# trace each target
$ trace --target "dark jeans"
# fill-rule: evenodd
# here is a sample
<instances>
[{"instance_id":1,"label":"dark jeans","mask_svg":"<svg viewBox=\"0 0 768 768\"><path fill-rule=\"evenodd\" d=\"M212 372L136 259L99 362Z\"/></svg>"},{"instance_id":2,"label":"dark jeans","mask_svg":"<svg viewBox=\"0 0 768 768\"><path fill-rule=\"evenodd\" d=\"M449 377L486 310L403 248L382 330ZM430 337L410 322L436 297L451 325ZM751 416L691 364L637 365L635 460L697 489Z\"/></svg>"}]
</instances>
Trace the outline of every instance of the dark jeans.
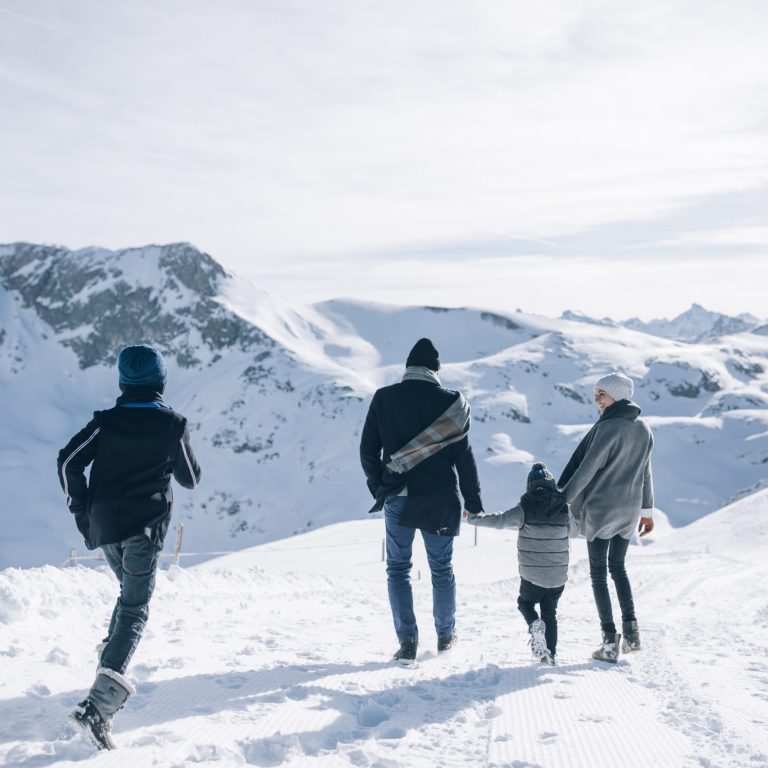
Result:
<instances>
[{"instance_id":1,"label":"dark jeans","mask_svg":"<svg viewBox=\"0 0 768 768\"><path fill-rule=\"evenodd\" d=\"M588 552L593 593L601 624L602 631L607 634L615 634L617 630L614 622L607 578L609 571L615 586L622 616L622 622L636 621L634 605L631 587L625 566L625 559L630 541L617 535L610 539L596 539L588 543Z\"/></svg>"},{"instance_id":2,"label":"dark jeans","mask_svg":"<svg viewBox=\"0 0 768 768\"><path fill-rule=\"evenodd\" d=\"M154 590L157 565L158 549L146 535L142 534L116 543L102 546L108 564L120 583L120 593L113 610L100 665L124 674L130 660L140 640L147 622L150 599Z\"/></svg>"},{"instance_id":3,"label":"dark jeans","mask_svg":"<svg viewBox=\"0 0 768 768\"><path fill-rule=\"evenodd\" d=\"M416 529L404 527L399 524L400 517L405 507L406 497L397 496L387 500L384 505L385 520L388 592L396 633L400 644L411 638L418 641L418 629L413 606L413 595L410 580L412 549ZM456 598L455 581L452 565L453 537L436 535L425 531L421 531L430 568L433 592L433 616L437 634L451 635L454 631Z\"/></svg>"},{"instance_id":4,"label":"dark jeans","mask_svg":"<svg viewBox=\"0 0 768 768\"><path fill-rule=\"evenodd\" d=\"M553 657L555 656L558 636L557 619L557 604L564 590L564 585L554 588L541 587L521 578L520 589L518 600L518 608L528 625L540 617L534 605L540 604L541 618L545 625L545 636L547 647Z\"/></svg>"}]
</instances>

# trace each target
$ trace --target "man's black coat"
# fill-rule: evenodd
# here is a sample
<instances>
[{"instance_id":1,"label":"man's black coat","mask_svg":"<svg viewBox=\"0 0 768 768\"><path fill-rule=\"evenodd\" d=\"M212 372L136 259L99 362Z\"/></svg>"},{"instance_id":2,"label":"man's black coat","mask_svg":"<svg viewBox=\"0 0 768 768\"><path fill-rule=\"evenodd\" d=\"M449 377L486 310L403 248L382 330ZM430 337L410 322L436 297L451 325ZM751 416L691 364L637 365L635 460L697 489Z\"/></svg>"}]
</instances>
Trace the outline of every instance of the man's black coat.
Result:
<instances>
[{"instance_id":1,"label":"man's black coat","mask_svg":"<svg viewBox=\"0 0 768 768\"><path fill-rule=\"evenodd\" d=\"M462 509L459 488L466 508L475 513L483 511L476 463L467 437L441 450L401 476L393 473L385 467L391 456L443 414L458 397L457 392L444 389L436 383L419 380L408 380L378 390L374 395L361 436L360 457L370 491L379 502L397 494L407 485L407 503L400 524L442 535L458 536Z\"/></svg>"},{"instance_id":2,"label":"man's black coat","mask_svg":"<svg viewBox=\"0 0 768 768\"><path fill-rule=\"evenodd\" d=\"M186 488L194 488L200 481L200 469L190 445L186 419L162 403L162 398L156 393L137 390L121 396L114 408L96 412L88 425L74 436L58 455L58 475L78 527L90 549L145 533L161 548L170 519L172 502L171 476ZM90 476L86 481L85 468L92 462Z\"/></svg>"}]
</instances>

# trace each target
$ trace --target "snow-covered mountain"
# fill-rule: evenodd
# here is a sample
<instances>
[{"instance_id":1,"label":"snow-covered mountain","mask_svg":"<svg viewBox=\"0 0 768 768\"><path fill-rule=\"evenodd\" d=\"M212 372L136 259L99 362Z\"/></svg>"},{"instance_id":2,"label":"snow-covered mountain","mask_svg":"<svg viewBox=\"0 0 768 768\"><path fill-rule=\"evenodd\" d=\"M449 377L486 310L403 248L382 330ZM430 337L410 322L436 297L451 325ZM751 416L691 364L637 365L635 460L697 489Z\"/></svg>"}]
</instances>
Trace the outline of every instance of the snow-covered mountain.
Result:
<instances>
[{"instance_id":1,"label":"snow-covered mountain","mask_svg":"<svg viewBox=\"0 0 768 768\"><path fill-rule=\"evenodd\" d=\"M441 353L443 383L466 392L473 409L472 441L479 464L486 508L507 506L521 494L529 462L540 458L558 472L596 415L591 393L595 377L619 367L637 380L636 398L654 428L657 504L675 525L685 524L762 485L768 460L768 335L744 332L693 345L621 327L523 314L431 307L396 307L340 299L306 308L292 306L227 272L209 256L184 243L111 252L99 248L79 251L18 243L0 247L0 417L0 490L3 496L0 566L64 562L70 547L83 548L67 512L55 473L56 452L95 410L111 406L117 393L116 354L124 343L157 343L169 359L168 401L190 419L193 442L203 467L203 483L195 493L177 489L175 519L185 523L185 551L235 550L338 521L364 517L370 502L359 465L357 445L369 398L378 386L397 381L412 343L422 335L432 337Z\"/></svg>"},{"instance_id":2,"label":"snow-covered mountain","mask_svg":"<svg viewBox=\"0 0 768 768\"><path fill-rule=\"evenodd\" d=\"M735 317L707 310L698 304L693 304L689 309L672 319L656 319L646 323L638 318L632 318L621 323L626 327L646 333L680 341L701 342L754 329L759 324L759 319L748 313L743 313Z\"/></svg>"}]
</instances>

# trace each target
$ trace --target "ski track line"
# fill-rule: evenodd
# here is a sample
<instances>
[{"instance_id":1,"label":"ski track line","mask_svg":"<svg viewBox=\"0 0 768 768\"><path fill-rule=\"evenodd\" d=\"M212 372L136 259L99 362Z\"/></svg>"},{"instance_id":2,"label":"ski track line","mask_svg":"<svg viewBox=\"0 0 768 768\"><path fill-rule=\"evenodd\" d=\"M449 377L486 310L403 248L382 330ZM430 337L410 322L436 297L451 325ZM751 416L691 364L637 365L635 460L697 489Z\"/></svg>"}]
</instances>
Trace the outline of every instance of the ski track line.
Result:
<instances>
[{"instance_id":1,"label":"ski track line","mask_svg":"<svg viewBox=\"0 0 768 768\"><path fill-rule=\"evenodd\" d=\"M758 675L765 665L755 660L745 667L744 659L765 659L766 647L750 640L747 621L751 611L737 612L729 601L723 610L709 605L712 595L742 595L747 599L755 589L755 583L765 584L768 574L763 575L764 568L752 569L742 576L742 568L734 571L731 559L721 557L711 567L681 581L666 580L665 599L653 601L658 607L660 621L652 645L637 666L637 673L647 687L655 691L662 715L667 722L690 737L697 746L702 766L751 767L768 765L768 749L761 751L749 746L766 742L766 724L768 720L768 702L759 694L761 679ZM704 630L699 613L702 609L707 612L717 611L721 619L707 622L708 628ZM717 660L719 674L711 674L709 670ZM739 649L735 655L727 652L735 643ZM723 667L728 667L728 674L722 674Z\"/></svg>"},{"instance_id":2,"label":"ski track line","mask_svg":"<svg viewBox=\"0 0 768 768\"><path fill-rule=\"evenodd\" d=\"M725 724L719 707L704 699L695 691L679 668L679 663L673 662L661 645L651 654L647 654L643 664L637 666L637 673L643 681L644 686L657 692L660 717L673 728L688 736L695 746L700 766L715 768L742 768L768 765L768 755L757 752L746 744L733 728ZM759 734L751 742L759 743Z\"/></svg>"},{"instance_id":3,"label":"ski track line","mask_svg":"<svg viewBox=\"0 0 768 768\"><path fill-rule=\"evenodd\" d=\"M488 767L497 768L523 768L536 766L550 768L614 768L680 768L697 765L691 758L691 743L671 728L658 723L655 702L651 693L633 682L629 675L631 668L627 662L611 665L587 660L590 652L585 648L581 658L572 652L560 658L557 668L529 662L530 657L515 657L514 665L504 670L497 707L498 715L492 722ZM633 713L631 724L626 723L627 710Z\"/></svg>"}]
</instances>

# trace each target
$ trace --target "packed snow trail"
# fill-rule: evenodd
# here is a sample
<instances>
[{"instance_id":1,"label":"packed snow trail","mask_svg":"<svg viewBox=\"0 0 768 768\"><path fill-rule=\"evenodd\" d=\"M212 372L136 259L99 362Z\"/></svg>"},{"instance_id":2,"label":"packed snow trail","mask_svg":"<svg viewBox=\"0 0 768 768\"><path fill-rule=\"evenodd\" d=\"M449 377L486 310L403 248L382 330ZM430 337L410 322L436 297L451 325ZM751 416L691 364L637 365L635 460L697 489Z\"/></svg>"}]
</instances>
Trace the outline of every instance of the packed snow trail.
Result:
<instances>
[{"instance_id":1,"label":"packed snow trail","mask_svg":"<svg viewBox=\"0 0 768 768\"><path fill-rule=\"evenodd\" d=\"M478 547L472 547L474 531L466 528L456 547L459 645L446 655L436 656L430 617L431 594L421 549L415 564L414 585L422 635L417 665L407 668L388 661L395 648L380 554L381 520L341 524L190 568L160 571L147 633L128 672L138 689L115 723L116 753L97 753L70 728L66 716L88 687L95 671L95 643L101 638L116 589L110 573L81 567L7 570L0 573L0 764L30 768L75 765L126 766L313 766L553 768L762 768L768 764L768 596L768 567L763 554L768 543L768 493L762 493L629 553L644 649L621 658L616 666L588 660L599 638L583 541L574 541L569 584L560 603L559 667L533 664L518 611L514 532L480 531Z\"/></svg>"}]
</instances>

